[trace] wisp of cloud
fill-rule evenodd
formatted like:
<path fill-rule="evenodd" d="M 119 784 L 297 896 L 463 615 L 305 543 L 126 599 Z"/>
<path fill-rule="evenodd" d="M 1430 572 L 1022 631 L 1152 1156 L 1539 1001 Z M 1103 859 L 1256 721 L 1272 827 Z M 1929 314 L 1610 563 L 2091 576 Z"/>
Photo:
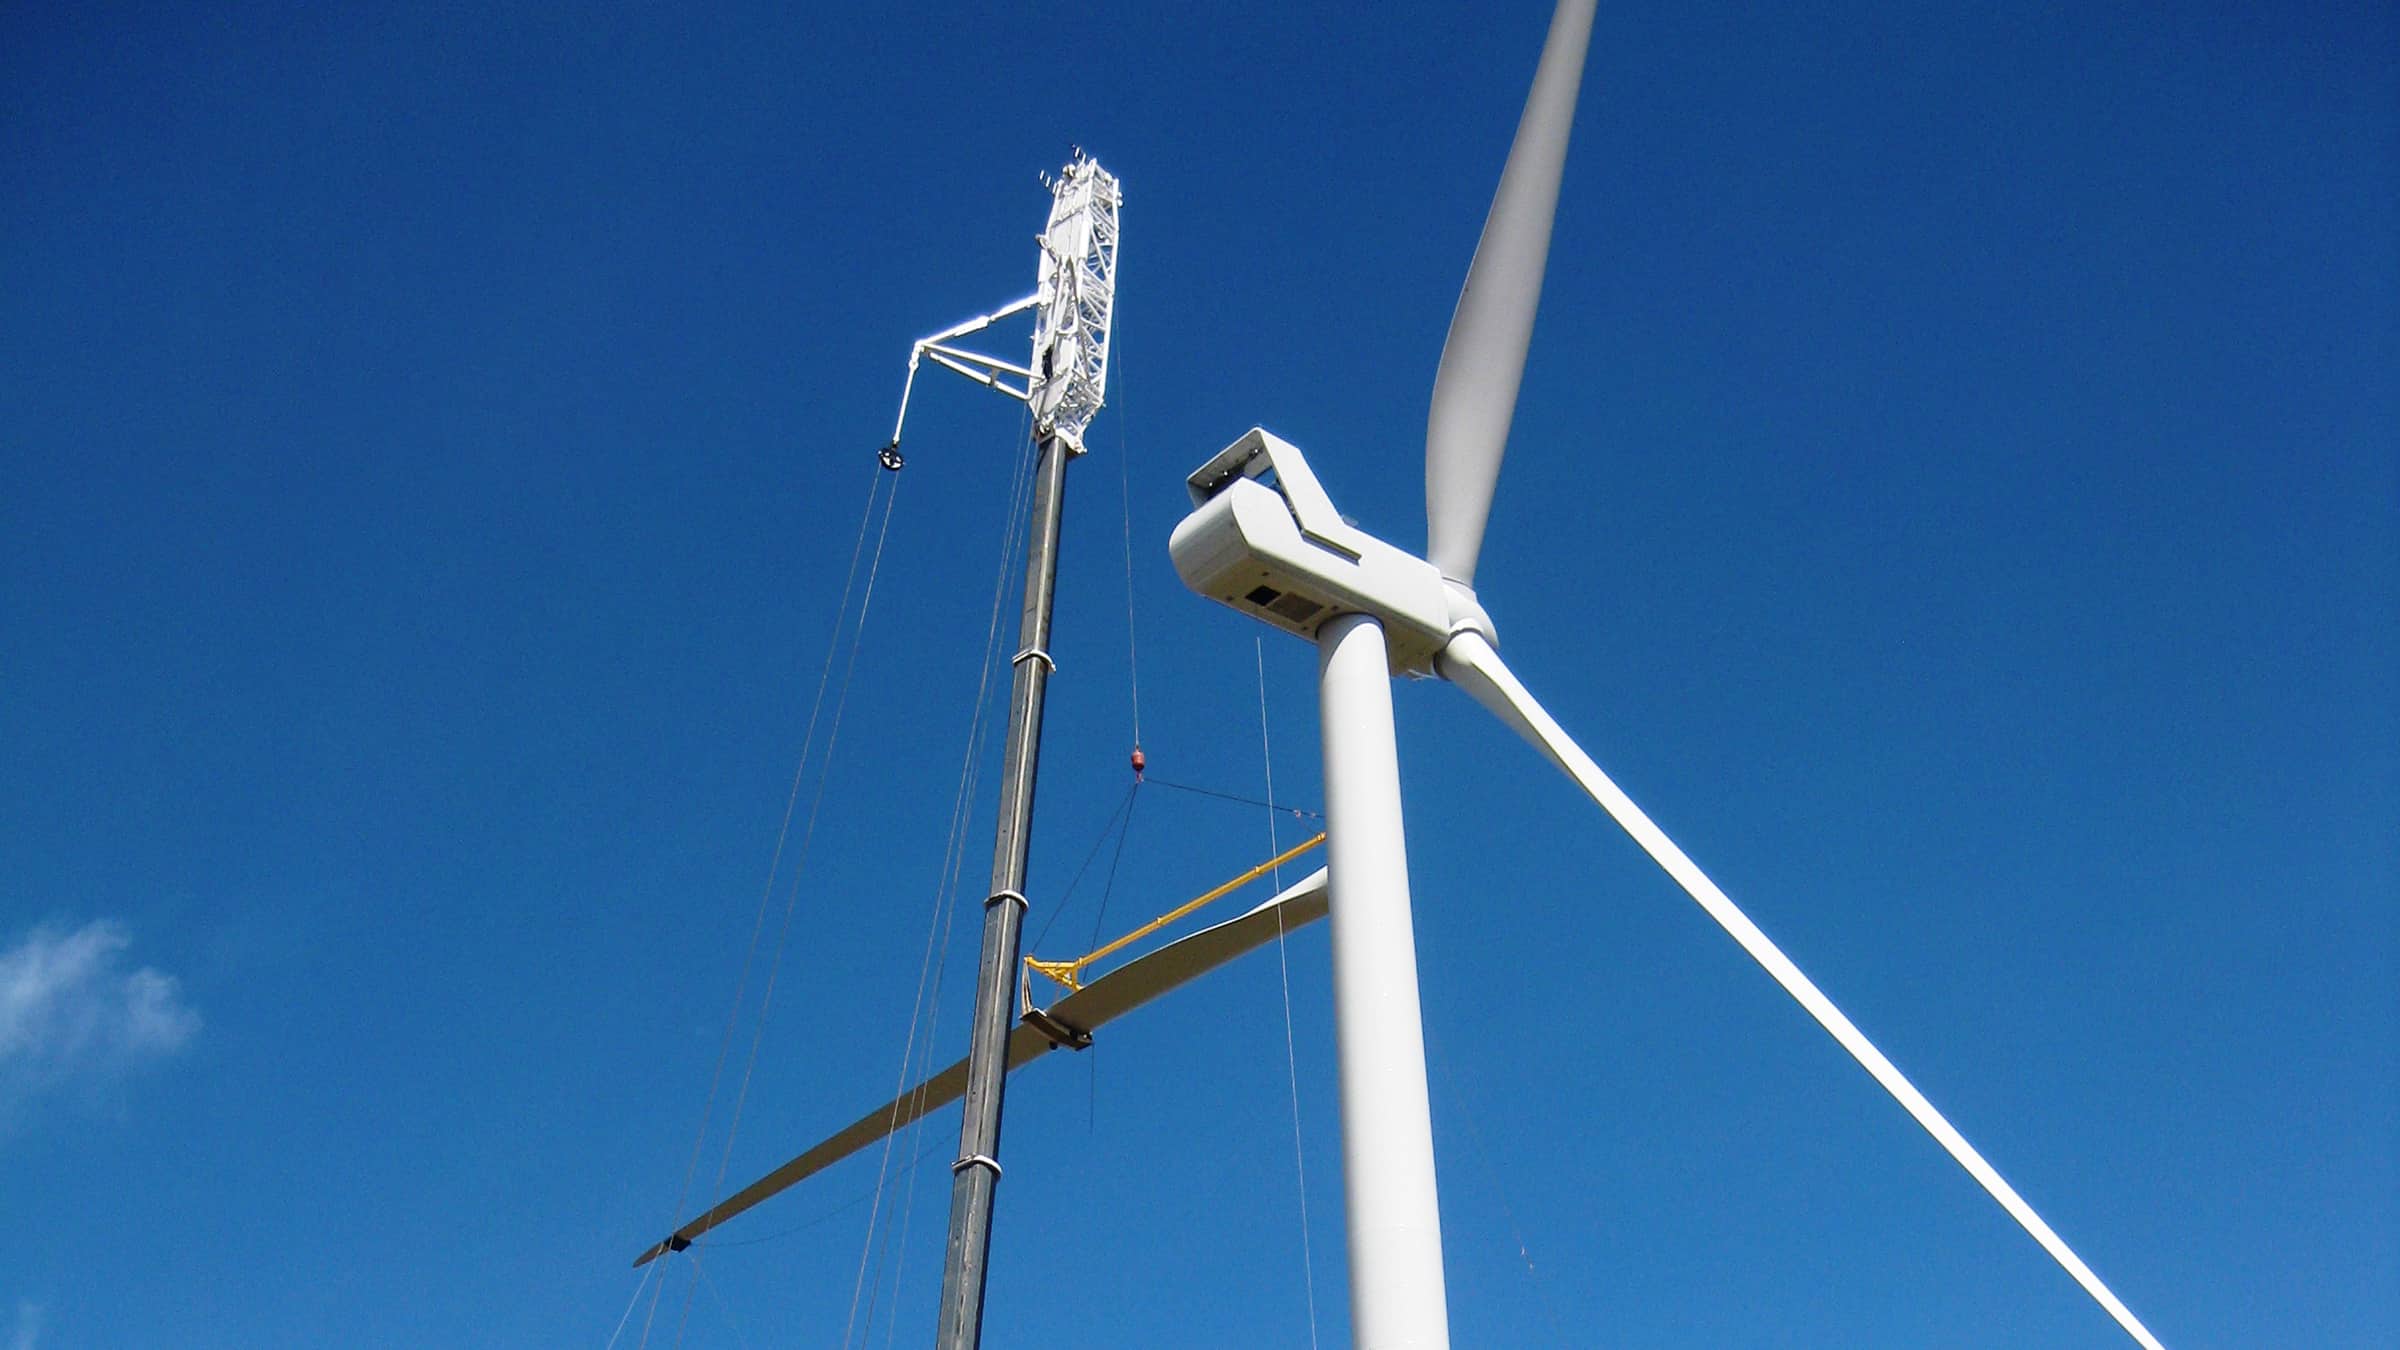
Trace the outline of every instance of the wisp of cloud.
<path fill-rule="evenodd" d="M 168 1055 L 184 1047 L 198 1031 L 201 1018 L 185 1001 L 175 978 L 149 966 L 127 969 L 122 958 L 131 940 L 125 925 L 104 918 L 71 930 L 53 925 L 38 926 L 17 943 L 0 952 L 0 1119 L 46 1090 L 77 1081 L 105 1081 L 138 1064 Z"/>

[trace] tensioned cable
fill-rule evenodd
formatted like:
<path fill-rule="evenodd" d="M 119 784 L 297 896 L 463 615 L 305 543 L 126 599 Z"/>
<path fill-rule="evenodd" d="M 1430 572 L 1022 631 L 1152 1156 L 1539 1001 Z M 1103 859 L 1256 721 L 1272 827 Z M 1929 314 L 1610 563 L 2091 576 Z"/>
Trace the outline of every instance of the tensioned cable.
<path fill-rule="evenodd" d="M 1287 1079 L 1289 1085 L 1304 1264 L 1304 1279 L 1312 1350 L 1317 1346 L 1317 1320 L 1313 1281 L 1313 1255 L 1309 1228 L 1304 1148 L 1290 994 L 1285 922 L 1282 907 L 1277 907 L 1277 944 L 1287 1056 Z M 1266 800 L 1273 801 L 1272 758 L 1263 658 L 1263 641 L 1254 636 L 1254 649 L 1258 678 L 1260 724 Z M 1272 857 L 1280 857 L 1276 810 L 1269 809 L 1266 816 Z M 1280 866 L 1271 883 L 1280 892 Z"/>
<path fill-rule="evenodd" d="M 932 1024 L 938 1020 L 941 971 L 947 971 L 948 942 L 958 883 L 963 873 L 967 832 L 980 775 L 981 753 L 989 727 L 990 695 L 1000 653 L 1002 616 L 1013 557 L 1029 524 L 1032 474 L 1028 457 L 1022 457 L 1012 482 L 979 677 L 935 895 L 895 1092 L 894 1112 L 898 1112 L 913 1065 L 930 1069 L 933 1046 Z M 855 1331 L 863 1343 L 869 1337 L 882 1284 L 882 1268 L 893 1239 L 893 1228 L 882 1221 L 883 1197 L 889 1182 L 891 1156 L 900 1132 L 887 1132 L 879 1158 L 877 1181 L 842 1341 L 848 1347 Z M 903 1261 L 916 1173 L 909 1169 L 898 1236 Z M 921 1135 L 922 1115 L 905 1131 L 912 1151 Z M 862 1328 L 857 1321 L 861 1295 L 865 1293 L 868 1319 Z M 899 1266 L 896 1261 L 893 1276 L 894 1297 L 898 1298 Z M 919 1026 L 926 1029 L 920 1048 Z M 877 1245 L 879 1228 L 885 1241 Z"/>
<path fill-rule="evenodd" d="M 1101 897 L 1096 912 L 1088 947 L 1098 947 L 1107 903 L 1113 893 L 1113 886 L 1130 833 L 1133 809 L 1138 803 L 1138 792 L 1141 784 L 1138 778 L 1126 798 L 1123 822 L 1112 857 L 1111 865 L 1104 879 Z"/>
<path fill-rule="evenodd" d="M 737 1345 L 746 1350 L 747 1342 L 731 1313 L 730 1308 L 698 1257 L 697 1249 L 693 1249 L 691 1264 L 697 1276 L 697 1282 L 705 1284 L 734 1338 Z"/>
<path fill-rule="evenodd" d="M 940 906 L 939 959 L 935 969 L 928 1007 L 925 1039 L 918 1056 L 919 1103 L 930 1085 L 942 989 L 953 948 L 950 939 L 958 909 L 958 889 L 965 875 L 969 830 L 990 732 L 997 675 L 1004 668 L 1002 616 L 1008 581 L 1030 565 L 1026 550 L 1038 464 L 1035 456 L 1020 456 L 1002 541 L 984 655 L 963 762 L 967 771 L 955 804 Z M 901 1199 L 901 1221 L 893 1267 L 893 1311 L 887 1319 L 886 1347 L 894 1342 L 917 1181 L 922 1171 L 910 1168 Z M 917 1151 L 925 1126 L 925 1113 L 918 1109 L 908 1129 L 909 1148 Z M 1018 444 L 1028 443 L 1033 422 L 1030 407 L 1019 420 Z"/>
<path fill-rule="evenodd" d="M 1113 887 L 1130 834 L 1133 809 L 1137 803 L 1142 780 L 1137 776 L 1125 800 L 1122 824 L 1097 907 L 1087 950 L 1098 947 L 1108 901 L 1113 893 Z M 1087 1132 L 1096 1132 L 1097 1069 L 1099 1057 L 1096 1047 L 1087 1047 L 1083 1057 L 1087 1067 Z"/>
<path fill-rule="evenodd" d="M 1002 620 L 1009 579 L 1022 576 L 1037 466 L 1034 456 L 1020 456 L 1003 535 L 983 658 L 968 741 L 962 757 L 964 779 L 956 797 L 939 906 L 940 930 L 936 945 L 939 954 L 928 1003 L 925 1039 L 918 1053 L 919 1103 L 929 1088 L 943 983 L 953 949 L 949 940 L 958 910 L 958 889 L 965 875 L 970 827 L 990 732 L 998 672 L 1005 668 Z M 909 1230 L 913 1222 L 913 1196 L 920 1171 L 911 1167 L 903 1190 L 896 1256 L 893 1260 L 893 1312 L 887 1319 L 887 1347 L 895 1338 Z M 910 1149 L 919 1151 L 926 1118 L 920 1109 L 907 1129 Z M 1016 440 L 1027 444 L 1032 424 L 1030 409 L 1020 419 Z"/>
<path fill-rule="evenodd" d="M 1116 379 L 1118 409 L 1114 420 L 1118 434 L 1126 593 L 1126 628 L 1128 648 L 1128 671 L 1133 743 L 1137 751 L 1141 744 L 1138 690 L 1138 664 L 1135 639 L 1135 580 L 1131 534 L 1130 479 L 1126 426 L 1128 418 L 1118 330 L 1112 327 L 1109 337 L 1110 363 Z"/>
<path fill-rule="evenodd" d="M 1254 660 L 1257 680 L 1263 775 L 1265 796 L 1262 800 L 1248 804 L 1266 806 L 1271 858 L 1280 857 L 1277 823 L 1279 808 L 1273 807 L 1272 754 L 1268 717 L 1266 684 L 1263 666 L 1263 640 L 1254 635 Z M 1279 864 L 1273 868 L 1271 883 L 1278 892 L 1281 888 Z"/>
<path fill-rule="evenodd" d="M 756 1247 L 764 1242 L 778 1242 L 794 1235 L 832 1220 L 876 1199 L 877 1189 L 866 1189 L 850 1199 L 797 1224 L 757 1237 L 742 1237 L 742 1240 L 722 1240 L 722 1237 L 711 1237 L 708 1246 L 715 1252 L 722 1252 L 722 1249 L 739 1249 L 739 1247 Z M 967 754 L 967 760 L 972 764 L 978 764 L 982 759 L 977 752 L 977 747 L 982 744 L 984 735 L 989 735 L 989 721 L 982 717 L 982 710 L 986 704 L 983 691 L 979 689 L 976 706 L 979 711 L 977 719 L 982 725 L 982 730 L 969 736 L 974 745 Z M 968 805 L 972 805 L 972 777 L 969 784 L 960 794 L 960 800 L 953 802 L 953 810 L 949 811 L 954 823 L 950 825 L 950 834 L 956 842 L 962 833 L 958 824 Z M 902 1166 L 910 1170 L 922 1170 L 922 1166 L 934 1153 L 934 1149 L 929 1146 L 917 1146 L 914 1150 L 914 1155 Z M 955 906 L 937 906 L 936 913 L 941 920 L 941 932 L 946 933 L 955 912 Z M 936 963 L 931 984 L 934 989 L 934 1005 L 938 1010 L 938 997 L 941 997 L 941 963 Z M 963 852 L 956 847 L 949 851 L 953 858 L 945 875 L 954 874 L 958 867 L 955 863 L 955 855 Z M 989 685 L 989 668 L 997 663 L 989 662 L 989 651 L 986 651 L 986 685 Z M 944 943 L 940 950 L 945 964 L 948 957 L 948 947 Z M 924 985 L 924 970 L 919 970 L 919 985 Z M 996 649 L 999 641 L 989 641 L 989 649 Z M 881 1179 L 878 1179 L 878 1187 L 881 1187 Z"/>
<path fill-rule="evenodd" d="M 1458 1118 L 1466 1125 L 1468 1137 L 1506 1220 L 1555 1344 L 1563 1348 L 1571 1345 L 1530 1252 L 1530 1246 L 1509 1199 L 1508 1193 L 1475 1121 L 1472 1106 L 1474 1094 L 1460 1087 L 1430 1025 L 1426 1033 L 1427 1056 L 1458 1108 Z"/>
<path fill-rule="evenodd" d="M 806 728 L 760 900 L 705 1099 L 703 1116 L 668 1225 L 680 1223 L 705 1140 L 724 1067 L 738 1022 L 747 983 L 774 889 L 797 801 L 812 752 L 818 720 L 834 661 L 840 650 L 840 636 L 884 470 L 875 467 L 851 555 Z M 666 1281 L 662 1276 L 653 1292 L 639 1343 L 645 1348 Z"/>
<path fill-rule="evenodd" d="M 1151 774 L 1144 781 L 1166 788 L 1241 804 L 1262 807 L 1301 818 L 1322 819 L 1322 811 L 1297 807 L 1262 799 L 1161 779 Z"/>
<path fill-rule="evenodd" d="M 971 825 L 991 730 L 999 672 L 1005 669 L 1002 621 L 1009 580 L 1023 575 L 1037 469 L 1036 457 L 1020 456 L 1002 539 L 984 653 L 967 743 L 962 754 L 963 782 L 955 800 L 945 873 L 941 880 L 940 930 L 934 945 L 939 954 L 928 999 L 925 1038 L 918 1052 L 919 1103 L 929 1089 L 944 981 L 954 949 L 950 940 L 958 910 L 959 889 L 966 874 Z M 917 1182 L 920 1171 L 908 1171 L 901 1199 L 901 1218 L 893 1267 L 893 1312 L 887 1319 L 887 1346 L 894 1340 Z M 910 1149 L 920 1149 L 926 1114 L 918 1109 L 907 1130 Z M 1029 408 L 1020 419 L 1016 440 L 1028 443 L 1033 422 Z"/>
<path fill-rule="evenodd" d="M 631 1312 L 639 1303 L 642 1292 L 656 1272 L 649 1266 L 656 1266 L 663 1263 L 652 1262 L 644 1268 L 642 1276 L 619 1321 L 603 1350 L 613 1350 L 624 1329 L 629 1322 Z"/>
<path fill-rule="evenodd" d="M 1127 790 L 1093 842 L 1067 887 L 1061 892 L 1059 900 L 1051 906 L 1051 911 L 1042 928 L 1026 947 L 1037 949 L 1041 946 L 1050 928 L 1061 914 L 1100 850 L 1115 831 L 1119 819 L 1128 809 L 1138 783 L 1128 786 Z"/>
<path fill-rule="evenodd" d="M 850 686 L 871 606 L 899 483 L 897 474 L 888 474 L 894 485 L 885 496 L 883 513 L 854 625 L 842 679 L 837 687 L 815 791 L 794 862 L 786 907 L 762 992 L 752 1040 L 729 1121 L 719 1166 L 711 1187 L 712 1193 L 721 1192 L 765 1029 L 801 893 L 801 881 L 831 774 L 832 761 L 838 741 Z M 678 1321 L 676 1345 L 680 1346 L 693 1297 L 689 1291 Z"/>

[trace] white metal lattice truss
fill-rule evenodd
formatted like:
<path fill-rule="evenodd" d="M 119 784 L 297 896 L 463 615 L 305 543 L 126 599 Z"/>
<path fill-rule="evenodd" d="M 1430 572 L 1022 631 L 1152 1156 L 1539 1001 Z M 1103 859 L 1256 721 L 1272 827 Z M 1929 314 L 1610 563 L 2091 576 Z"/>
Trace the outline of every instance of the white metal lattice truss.
<path fill-rule="evenodd" d="M 1030 397 L 1038 429 L 1056 432 L 1080 449 L 1081 434 L 1103 405 L 1117 257 L 1120 184 L 1079 150 L 1055 183 L 1053 209 L 1043 236 L 1037 291 L 1041 303 L 1034 345 L 1035 368 L 1042 373 Z"/>
<path fill-rule="evenodd" d="M 914 343 L 892 439 L 882 452 L 887 467 L 898 467 L 898 452 L 914 378 L 921 362 L 926 359 L 1031 406 L 1037 435 L 1057 435 L 1080 454 L 1082 433 L 1103 405 L 1116 267 L 1121 189 L 1117 179 L 1079 150 L 1052 181 L 1053 205 L 1042 236 L 1036 292 Z M 1030 367 L 960 348 L 955 341 L 1029 309 L 1037 314 Z"/>

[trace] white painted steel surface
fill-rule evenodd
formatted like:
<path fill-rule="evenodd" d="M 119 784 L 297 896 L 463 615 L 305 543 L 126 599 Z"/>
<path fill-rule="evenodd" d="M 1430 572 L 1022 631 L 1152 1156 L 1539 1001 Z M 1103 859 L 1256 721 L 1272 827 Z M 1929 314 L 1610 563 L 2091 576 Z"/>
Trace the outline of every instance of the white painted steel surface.
<path fill-rule="evenodd" d="M 1428 674 L 1455 621 L 1451 594 L 1433 566 L 1346 523 L 1296 445 L 1255 427 L 1186 479 L 1197 508 L 1174 528 L 1168 548 L 1177 571 L 1189 588 L 1312 642 L 1326 619 L 1341 612 L 1372 612 L 1383 625 L 1392 673 Z"/>
<path fill-rule="evenodd" d="M 1320 685 L 1332 925 L 1332 948 L 1354 1345 L 1361 1350 L 1444 1350 L 1449 1345 L 1435 1170 L 1392 705 L 1383 630 L 1373 617 L 1353 614 L 1331 620 L 1319 633 Z"/>
<path fill-rule="evenodd" d="M 1080 451 L 1082 434 L 1104 402 L 1118 247 L 1121 188 L 1117 179 L 1079 151 L 1053 182 L 1054 206 L 1042 237 L 1036 288 L 1040 304 L 1034 341 L 1034 372 L 1026 391 L 1039 430 L 1056 432 Z"/>
<path fill-rule="evenodd" d="M 2015 1190 L 1861 1031 L 1597 765 L 1514 677 L 1496 652 L 1476 634 L 1462 633 L 1438 662 L 1443 675 L 1469 692 L 1567 773 L 1822 1027 L 2044 1248 L 2127 1333 L 2148 1350 L 2163 1350 L 2163 1346 Z"/>
<path fill-rule="evenodd" d="M 1556 10 L 1518 129 L 1452 321 L 1436 377 L 1428 417 L 1426 468 L 1428 558 L 1447 577 L 1470 589 L 1513 414 L 1539 300 L 1563 167 L 1595 9 L 1594 0 L 1562 0 Z"/>

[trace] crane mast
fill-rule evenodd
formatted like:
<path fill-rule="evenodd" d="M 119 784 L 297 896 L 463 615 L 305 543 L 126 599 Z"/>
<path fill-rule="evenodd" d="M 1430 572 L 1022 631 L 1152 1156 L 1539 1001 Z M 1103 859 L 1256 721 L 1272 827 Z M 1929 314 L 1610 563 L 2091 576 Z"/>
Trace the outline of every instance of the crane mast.
<path fill-rule="evenodd" d="M 1035 295 L 1036 330 L 1024 395 L 1033 415 L 1037 455 L 1018 650 L 1012 660 L 1011 694 L 989 895 L 986 899 L 971 1031 L 959 1153 L 954 1163 L 951 1214 L 937 1338 L 939 1350 L 974 1350 L 979 1345 L 996 1188 L 1001 1172 L 998 1155 L 1011 1017 L 1016 997 L 1041 729 L 1047 684 L 1054 667 L 1049 651 L 1066 465 L 1083 452 L 1082 434 L 1104 400 L 1121 194 L 1117 180 L 1079 151 L 1053 182 L 1053 206 L 1043 234 Z"/>

